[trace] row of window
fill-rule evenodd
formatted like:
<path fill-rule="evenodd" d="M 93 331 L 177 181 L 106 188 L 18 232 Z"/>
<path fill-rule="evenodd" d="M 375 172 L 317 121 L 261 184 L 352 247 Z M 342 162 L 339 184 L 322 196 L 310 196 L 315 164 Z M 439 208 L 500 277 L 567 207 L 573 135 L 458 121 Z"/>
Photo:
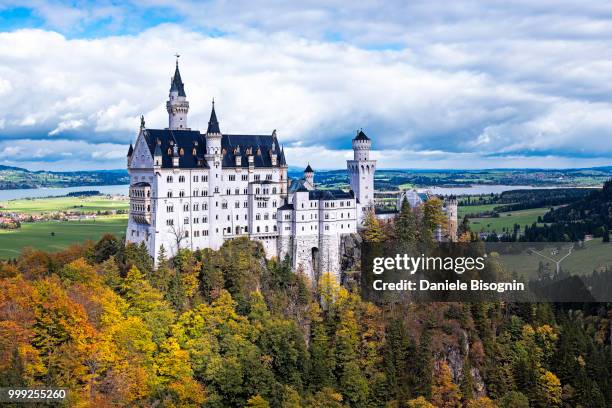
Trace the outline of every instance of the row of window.
<path fill-rule="evenodd" d="M 150 205 L 146 205 L 146 207 L 145 206 L 144 204 L 136 204 L 132 203 L 131 206 L 130 205 L 132 211 L 137 211 L 144 212 L 146 208 L 146 212 L 150 212 Z"/>
<path fill-rule="evenodd" d="M 274 225 L 271 232 L 270 229 L 268 226 L 261 228 L 258 226 L 256 229 L 256 233 L 260 233 L 264 232 L 266 233 L 273 232 L 277 232 L 277 227 Z M 205 236 L 209 236 L 209 230 L 193 230 L 193 236 L 196 237 Z M 248 233 L 248 226 L 240 227 L 242 226 L 235 226 L 235 234 Z M 232 227 L 228 227 L 223 229 L 223 234 L 232 234 Z M 189 231 L 184 231 L 184 237 L 189 238 Z M 218 228 L 217 231 L 218 233 Z"/>
<path fill-rule="evenodd" d="M 208 182 L 208 175 L 193 175 L 193 182 Z M 167 183 L 171 183 L 174 181 L 174 177 L 171 175 L 167 175 L 166 180 Z M 186 181 L 185 175 L 179 175 L 178 180 L 179 183 L 182 183 Z M 272 181 L 273 177 L 272 174 L 265 174 L 265 181 Z M 236 175 L 232 174 L 228 176 L 228 181 L 236 181 Z M 241 181 L 248 181 L 248 174 L 241 174 Z M 261 181 L 261 175 L 256 174 L 252 177 L 254 177 L 254 181 Z M 223 180 L 223 175 L 220 179 Z"/>
<path fill-rule="evenodd" d="M 150 197 L 150 190 L 147 190 L 146 194 L 145 196 L 145 192 L 144 189 L 132 189 L 131 192 L 131 197 L 139 197 L 143 198 L 146 196 L 146 197 Z"/>

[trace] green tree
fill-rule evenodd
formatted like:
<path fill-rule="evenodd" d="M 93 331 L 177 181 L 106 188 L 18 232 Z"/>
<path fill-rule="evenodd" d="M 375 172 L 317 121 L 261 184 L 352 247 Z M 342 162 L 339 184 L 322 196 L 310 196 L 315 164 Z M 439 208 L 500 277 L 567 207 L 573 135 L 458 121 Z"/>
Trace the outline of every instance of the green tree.
<path fill-rule="evenodd" d="M 530 408 L 528 399 L 523 393 L 516 391 L 511 391 L 503 396 L 499 402 L 500 408 Z"/>
<path fill-rule="evenodd" d="M 364 229 L 363 236 L 365 241 L 373 243 L 378 243 L 384 241 L 384 235 L 379 221 L 376 217 L 373 211 L 367 211 L 364 222 Z"/>
<path fill-rule="evenodd" d="M 417 221 L 414 213 L 407 199 L 404 197 L 399 213 L 396 217 L 395 222 L 395 236 L 398 241 L 398 244 L 405 248 L 411 247 L 416 243 L 418 230 Z"/>
<path fill-rule="evenodd" d="M 313 331 L 313 335 L 310 346 L 310 364 L 308 377 L 310 386 L 315 392 L 323 388 L 332 386 L 334 382 L 333 372 L 335 359 L 330 347 L 328 334 L 327 336 L 325 325 L 316 322 Z"/>

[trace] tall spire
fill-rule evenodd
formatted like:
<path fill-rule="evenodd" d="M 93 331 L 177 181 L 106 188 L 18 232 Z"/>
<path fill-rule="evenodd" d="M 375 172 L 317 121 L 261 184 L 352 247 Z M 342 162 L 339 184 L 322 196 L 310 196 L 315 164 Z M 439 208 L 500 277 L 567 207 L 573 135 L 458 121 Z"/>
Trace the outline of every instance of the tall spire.
<path fill-rule="evenodd" d="M 178 63 L 178 59 L 179 55 L 177 53 L 176 58 L 176 63 L 175 72 L 172 78 L 170 92 L 177 92 L 179 96 L 186 97 L 186 95 L 184 89 L 184 85 L 182 81 L 179 69 Z"/>
<path fill-rule="evenodd" d="M 219 134 L 221 133 L 215 110 L 215 103 L 213 98 L 212 103 L 212 109 L 209 122 L 208 121 L 208 126 L 207 133 L 211 134 L 214 133 Z"/>

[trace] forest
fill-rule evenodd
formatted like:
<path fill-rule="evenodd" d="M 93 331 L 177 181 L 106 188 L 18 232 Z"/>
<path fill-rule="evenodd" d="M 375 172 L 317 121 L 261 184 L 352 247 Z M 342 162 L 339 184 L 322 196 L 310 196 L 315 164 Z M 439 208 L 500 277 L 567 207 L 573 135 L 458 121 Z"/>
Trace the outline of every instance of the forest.
<path fill-rule="evenodd" d="M 56 385 L 70 389 L 66 407 L 289 407 L 484 408 L 612 407 L 611 305 L 607 304 L 493 303 L 403 303 L 375 304 L 363 300 L 357 290 L 340 285 L 335 277 L 324 273 L 314 283 L 300 271 L 291 271 L 289 260 L 266 259 L 260 243 L 246 239 L 227 241 L 219 250 L 181 251 L 172 257 L 161 254 L 156 267 L 144 247 L 125 244 L 109 234 L 96 243 L 86 242 L 52 254 L 28 248 L 18 258 L 0 263 L 0 386 Z M 441 202 L 433 198 L 418 213 L 405 204 L 395 221 L 380 223 L 374 216 L 367 217 L 364 241 L 392 239 L 407 245 L 431 240 L 436 221 L 441 215 Z M 463 226 L 461 240 L 477 239 Z"/>

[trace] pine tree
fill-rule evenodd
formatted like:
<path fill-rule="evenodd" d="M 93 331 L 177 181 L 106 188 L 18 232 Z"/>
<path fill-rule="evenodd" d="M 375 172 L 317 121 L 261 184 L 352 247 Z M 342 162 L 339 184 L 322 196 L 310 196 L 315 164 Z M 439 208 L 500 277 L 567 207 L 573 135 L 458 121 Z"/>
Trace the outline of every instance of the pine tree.
<path fill-rule="evenodd" d="M 334 376 L 333 378 L 334 358 L 330 350 L 329 338 L 328 338 L 324 324 L 319 323 L 314 326 L 313 337 L 311 342 L 310 349 L 309 383 L 312 389 L 317 391 L 323 388 L 333 386 Z"/>
<path fill-rule="evenodd" d="M 163 245 L 161 245 L 160 250 L 157 261 L 157 269 L 153 270 L 151 282 L 152 286 L 161 291 L 162 293 L 167 294 L 169 289 L 171 277 L 172 273 L 168 265 L 168 261 L 166 255 L 166 251 Z"/>
<path fill-rule="evenodd" d="M 384 235 L 379 221 L 376 217 L 373 211 L 368 211 L 365 218 L 364 223 L 364 240 L 368 242 L 375 243 L 381 243 L 384 239 Z"/>
<path fill-rule="evenodd" d="M 395 236 L 399 244 L 406 247 L 414 245 L 417 239 L 417 235 L 418 231 L 416 218 L 408 201 L 406 198 L 403 199 L 400 211 L 395 220 Z"/>

